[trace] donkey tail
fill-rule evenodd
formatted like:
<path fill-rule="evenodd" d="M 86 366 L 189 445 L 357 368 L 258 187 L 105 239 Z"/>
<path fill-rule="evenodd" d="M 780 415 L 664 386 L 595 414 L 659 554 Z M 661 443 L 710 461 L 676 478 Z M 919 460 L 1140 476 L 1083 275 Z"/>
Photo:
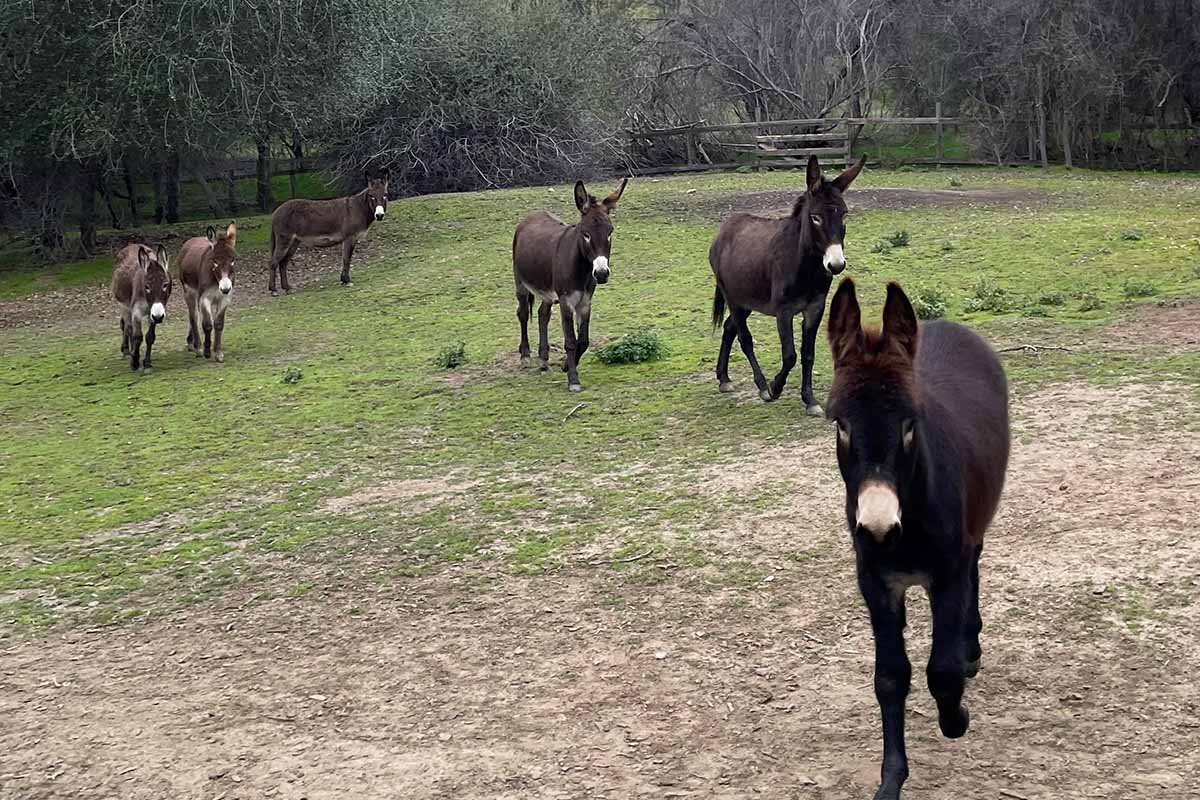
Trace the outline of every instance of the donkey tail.
<path fill-rule="evenodd" d="M 712 322 L 714 330 L 722 325 L 724 317 L 726 302 L 722 291 L 719 285 L 715 288 L 712 311 Z"/>

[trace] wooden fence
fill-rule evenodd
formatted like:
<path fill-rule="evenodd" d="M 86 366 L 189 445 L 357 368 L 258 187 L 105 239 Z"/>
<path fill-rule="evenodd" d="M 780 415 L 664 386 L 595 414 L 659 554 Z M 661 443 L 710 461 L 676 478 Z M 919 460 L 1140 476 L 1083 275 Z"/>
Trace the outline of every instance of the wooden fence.
<path fill-rule="evenodd" d="M 682 164 L 661 164 L 634 169 L 635 175 L 725 169 L 750 166 L 754 169 L 803 166 L 811 154 L 823 159 L 851 164 L 856 154 L 855 147 L 860 141 L 864 127 L 913 126 L 931 126 L 935 128 L 935 150 L 933 158 L 906 158 L 904 162 L 952 165 L 989 164 L 993 162 L 965 159 L 948 159 L 945 154 L 945 133 L 947 128 L 971 123 L 968 118 L 942 116 L 940 102 L 933 117 L 846 117 L 779 120 L 709 125 L 689 125 L 670 128 L 625 132 L 633 150 L 659 139 L 683 137 L 686 162 Z M 737 153 L 736 161 L 713 160 L 705 148 L 705 136 L 719 153 Z M 732 142 L 733 137 L 721 134 L 734 134 L 744 138 Z"/>

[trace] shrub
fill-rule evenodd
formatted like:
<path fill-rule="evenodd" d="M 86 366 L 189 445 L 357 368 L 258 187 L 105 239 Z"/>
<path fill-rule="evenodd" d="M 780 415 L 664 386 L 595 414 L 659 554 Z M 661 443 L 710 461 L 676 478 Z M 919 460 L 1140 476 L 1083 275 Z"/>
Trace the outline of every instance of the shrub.
<path fill-rule="evenodd" d="M 949 185 L 953 188 L 957 188 L 962 187 L 962 183 L 960 179 L 956 176 L 950 178 Z"/>
<path fill-rule="evenodd" d="M 435 365 L 442 369 L 454 369 L 466 363 L 467 359 L 464 342 L 458 341 L 443 348 L 435 357 L 434 361 Z"/>
<path fill-rule="evenodd" d="M 910 239 L 910 233 L 906 230 L 902 230 L 895 233 L 886 240 L 892 247 L 896 248 L 908 246 Z"/>
<path fill-rule="evenodd" d="M 1024 317 L 1049 317 L 1049 312 L 1044 307 L 1035 305 L 1025 308 L 1022 313 Z"/>
<path fill-rule="evenodd" d="M 994 283 L 991 279 L 984 277 L 979 280 L 973 291 L 973 297 L 966 303 L 966 311 L 983 311 L 1002 312 L 1009 309 L 1009 299 L 1005 290 Z"/>
<path fill-rule="evenodd" d="M 603 363 L 610 364 L 637 363 L 662 359 L 666 352 L 657 332 L 649 330 L 628 334 L 596 351 L 596 358 Z"/>
<path fill-rule="evenodd" d="M 1079 309 L 1082 312 L 1097 310 L 1103 307 L 1102 301 L 1095 294 L 1085 293 L 1080 297 L 1081 303 Z"/>
<path fill-rule="evenodd" d="M 1157 288 L 1151 283 L 1134 279 L 1128 279 L 1125 283 L 1123 289 L 1125 297 L 1130 298 L 1136 298 L 1149 297 L 1157 294 Z"/>
<path fill-rule="evenodd" d="M 874 245 L 872 247 L 870 252 L 880 254 L 886 254 L 890 252 L 893 246 L 887 240 L 878 242 Z"/>
<path fill-rule="evenodd" d="M 1065 304 L 1066 300 L 1065 296 L 1062 292 L 1054 291 L 1049 292 L 1044 292 L 1039 295 L 1036 301 L 1038 305 L 1047 306 L 1061 306 Z"/>
<path fill-rule="evenodd" d="M 1120 239 L 1127 241 L 1140 241 L 1144 238 L 1142 231 L 1135 229 L 1131 229 L 1122 233 Z"/>
<path fill-rule="evenodd" d="M 942 290 L 926 288 L 921 288 L 916 291 L 911 298 L 915 313 L 919 319 L 930 320 L 944 317 L 947 309 L 947 298 Z"/>

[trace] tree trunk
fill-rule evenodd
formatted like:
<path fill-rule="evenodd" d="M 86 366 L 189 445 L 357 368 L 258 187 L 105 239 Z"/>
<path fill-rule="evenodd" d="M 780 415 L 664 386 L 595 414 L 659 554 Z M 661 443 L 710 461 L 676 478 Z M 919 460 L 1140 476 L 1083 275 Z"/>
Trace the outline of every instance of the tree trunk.
<path fill-rule="evenodd" d="M 97 177 L 97 170 L 91 165 L 81 165 L 78 171 L 77 178 L 80 205 L 79 220 L 80 241 L 79 246 L 83 257 L 90 257 L 96 250 L 95 194 Z"/>
<path fill-rule="evenodd" d="M 220 216 L 221 210 L 220 202 L 206 180 L 203 175 L 203 170 L 199 167 L 194 165 L 190 165 L 189 170 L 194 178 L 200 186 L 205 196 L 206 202 L 212 216 Z"/>
<path fill-rule="evenodd" d="M 123 177 L 126 188 L 131 217 L 130 221 L 132 226 L 137 227 L 140 223 L 140 213 L 138 200 L 136 192 L 136 186 L 132 167 L 127 157 L 123 159 Z"/>
<path fill-rule="evenodd" d="M 1037 70 L 1037 90 L 1038 94 L 1036 108 L 1037 116 L 1041 166 L 1046 169 L 1048 165 L 1046 134 L 1046 117 L 1044 101 L 1044 76 L 1042 67 L 1039 63 Z"/>
<path fill-rule="evenodd" d="M 38 242 L 42 250 L 48 255 L 60 252 L 65 246 L 65 235 L 64 212 L 61 202 L 61 192 L 55 187 L 50 190 L 41 210 Z"/>
<path fill-rule="evenodd" d="M 303 150 L 303 141 L 298 129 L 293 129 L 291 147 L 293 158 L 292 171 L 289 177 L 291 197 L 294 198 L 297 196 L 297 180 L 296 173 L 302 168 Z"/>
<path fill-rule="evenodd" d="M 110 219 L 112 229 L 118 229 L 121 227 L 119 218 L 114 206 L 113 195 L 107 176 L 102 174 L 98 176 L 98 187 L 104 200 Z"/>
<path fill-rule="evenodd" d="M 178 223 L 180 219 L 180 207 L 179 202 L 180 198 L 181 180 L 180 157 L 178 151 L 173 151 L 168 158 L 166 174 L 166 221 L 171 224 Z"/>
<path fill-rule="evenodd" d="M 236 216 L 240 206 L 235 170 L 230 169 L 227 174 L 226 181 L 228 214 Z"/>
<path fill-rule="evenodd" d="M 262 137 L 257 141 L 256 201 L 259 211 L 266 213 L 272 210 L 273 202 L 270 180 L 269 160 L 270 156 L 270 146 L 268 137 Z"/>
<path fill-rule="evenodd" d="M 1069 169 L 1073 167 L 1071 144 L 1071 117 L 1069 111 L 1064 110 L 1062 114 L 1061 131 L 1061 138 L 1064 157 L 1064 164 Z"/>
<path fill-rule="evenodd" d="M 154 220 L 155 224 L 162 224 L 165 218 L 164 168 L 161 161 L 154 161 L 152 169 L 152 181 L 155 204 Z"/>

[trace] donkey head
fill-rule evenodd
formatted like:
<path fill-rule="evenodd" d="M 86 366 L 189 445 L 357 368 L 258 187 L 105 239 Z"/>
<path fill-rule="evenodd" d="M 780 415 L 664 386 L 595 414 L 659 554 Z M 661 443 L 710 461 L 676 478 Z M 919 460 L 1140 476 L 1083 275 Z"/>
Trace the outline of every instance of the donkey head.
<path fill-rule="evenodd" d="M 235 223 L 231 222 L 219 235 L 211 225 L 207 230 L 207 237 L 212 244 L 210 268 L 212 279 L 222 293 L 228 295 L 232 291 L 234 284 L 234 266 L 237 228 Z"/>
<path fill-rule="evenodd" d="M 143 273 L 144 300 L 149 307 L 151 319 L 155 324 L 162 323 L 165 318 L 167 302 L 171 292 L 172 284 L 168 269 L 168 260 L 165 248 L 160 244 L 154 252 L 146 247 L 138 247 L 138 263 Z"/>
<path fill-rule="evenodd" d="M 619 201 L 628 182 L 628 178 L 624 178 L 617 189 L 602 201 L 589 194 L 582 180 L 577 182 L 574 190 L 575 202 L 582 216 L 577 228 L 580 254 L 592 264 L 593 276 L 598 284 L 606 284 L 610 275 L 611 238 L 613 230 L 610 214 Z"/>
<path fill-rule="evenodd" d="M 372 209 L 376 221 L 382 220 L 386 212 L 388 197 L 390 173 L 387 169 L 377 175 L 373 175 L 369 172 L 365 173 L 367 185 L 366 190 L 366 201 L 368 208 Z"/>
<path fill-rule="evenodd" d="M 858 175 L 865 164 L 865 157 L 831 181 L 825 179 L 816 156 L 811 155 L 807 167 L 807 190 L 796 210 L 801 213 L 801 224 L 805 227 L 808 239 L 814 248 L 823 253 L 823 265 L 832 276 L 843 271 L 846 265 L 843 249 L 847 209 L 842 195 Z"/>
<path fill-rule="evenodd" d="M 901 531 L 902 501 L 914 471 L 918 449 L 918 401 L 913 366 L 918 344 L 918 323 L 912 305 L 898 284 L 889 282 L 881 329 L 863 328 L 853 280 L 843 279 L 831 303 L 828 335 L 834 362 L 834 375 L 826 414 L 837 422 L 837 458 L 847 491 L 847 516 L 857 535 L 869 535 L 878 543 Z"/>

